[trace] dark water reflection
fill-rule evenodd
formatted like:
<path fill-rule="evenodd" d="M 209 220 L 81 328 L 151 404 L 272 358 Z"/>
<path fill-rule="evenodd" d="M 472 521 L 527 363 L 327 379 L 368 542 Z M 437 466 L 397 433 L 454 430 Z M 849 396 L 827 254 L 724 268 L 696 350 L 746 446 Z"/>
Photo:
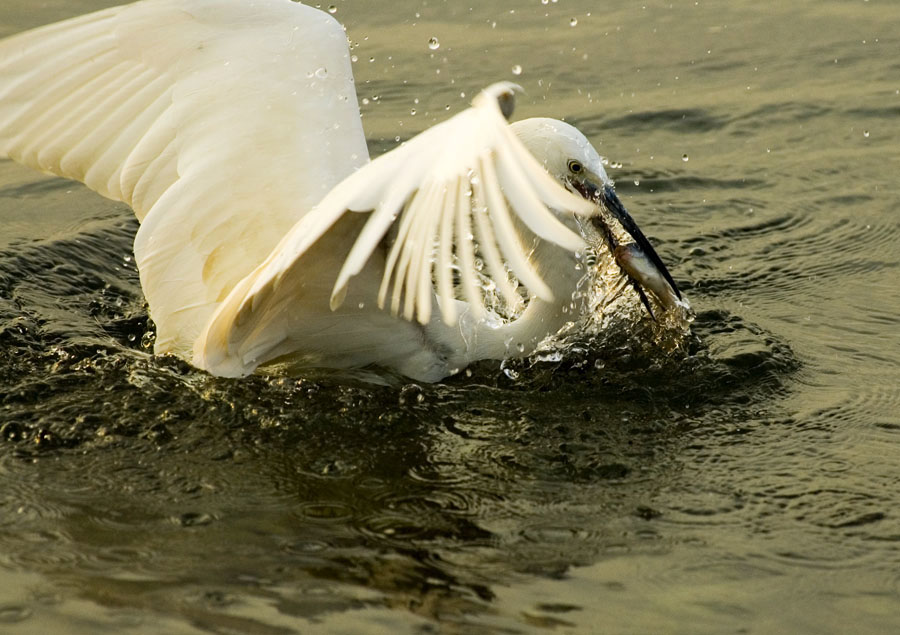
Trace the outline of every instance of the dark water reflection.
<path fill-rule="evenodd" d="M 692 342 L 683 356 L 649 357 L 629 338 L 567 343 L 563 355 L 499 365 L 486 363 L 434 387 L 317 372 L 294 378 L 213 379 L 176 360 L 150 356 L 153 336 L 130 253 L 135 224 L 127 211 L 64 183 L 0 164 L 0 485 L 0 622 L 33 632 L 589 632 L 891 632 L 900 626 L 900 541 L 897 442 L 900 438 L 898 236 L 895 139 L 890 134 L 900 107 L 893 25 L 900 17 L 893 3 L 803 2 L 764 10 L 752 3 L 650 4 L 542 3 L 468 7 L 405 2 L 377 13 L 350 1 L 337 5 L 361 60 L 356 66 L 366 128 L 378 152 L 464 106 L 459 94 L 508 75 L 516 62 L 532 103 L 522 104 L 523 115 L 563 114 L 587 132 L 609 159 L 620 193 L 697 309 Z M 41 8 L 14 0 L 7 32 L 112 3 L 88 0 Z M 441 56 L 432 57 L 423 43 L 437 34 Z M 545 43 L 541 52 L 521 44 L 529 36 Z"/>

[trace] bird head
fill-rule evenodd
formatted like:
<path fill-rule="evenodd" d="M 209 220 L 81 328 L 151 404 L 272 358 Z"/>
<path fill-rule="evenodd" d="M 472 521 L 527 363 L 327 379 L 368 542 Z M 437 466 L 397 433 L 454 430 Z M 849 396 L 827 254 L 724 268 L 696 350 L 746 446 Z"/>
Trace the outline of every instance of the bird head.
<path fill-rule="evenodd" d="M 617 263 L 628 277 L 652 317 L 654 313 L 644 291 L 650 291 L 665 309 L 682 302 L 681 294 L 662 261 L 616 194 L 612 183 L 603 166 L 602 158 L 585 136 L 573 126 L 562 121 L 548 118 L 531 118 L 511 124 L 514 131 L 525 146 L 555 179 L 570 191 L 597 205 L 598 213 L 589 217 L 589 224 L 601 235 Z M 616 223 L 625 231 L 632 242 L 621 243 L 617 238 Z"/>
<path fill-rule="evenodd" d="M 511 123 L 513 130 L 526 147 L 543 165 L 548 172 L 569 190 L 590 198 L 586 193 L 594 191 L 597 187 L 611 182 L 604 169 L 601 157 L 582 133 L 571 125 L 559 120 L 547 118 L 532 118 Z"/>

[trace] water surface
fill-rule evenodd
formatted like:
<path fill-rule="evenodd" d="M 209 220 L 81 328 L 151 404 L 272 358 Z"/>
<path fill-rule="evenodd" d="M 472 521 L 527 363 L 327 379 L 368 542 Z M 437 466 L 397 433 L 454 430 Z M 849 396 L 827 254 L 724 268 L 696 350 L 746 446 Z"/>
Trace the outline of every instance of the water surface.
<path fill-rule="evenodd" d="M 464 107 L 476 90 L 498 79 L 516 80 L 526 88 L 517 116 L 561 116 L 582 128 L 608 160 L 619 192 L 698 311 L 690 351 L 684 359 L 649 360 L 629 341 L 566 349 L 560 359 L 481 365 L 442 384 L 378 386 L 316 373 L 294 378 L 256 376 L 240 381 L 213 378 L 177 360 L 151 356 L 152 334 L 130 250 L 136 225 L 127 209 L 72 184 L 0 162 L 0 625 L 11 632 L 130 633 L 460 632 L 879 633 L 900 629 L 900 468 L 896 444 L 900 439 L 900 320 L 897 121 L 900 114 L 899 5 L 884 1 L 672 2 L 508 1 L 476 4 L 406 0 L 385 5 L 348 0 L 334 4 L 353 44 L 365 125 L 375 155 Z M 114 4 L 97 0 L 4 1 L 2 35 Z"/>

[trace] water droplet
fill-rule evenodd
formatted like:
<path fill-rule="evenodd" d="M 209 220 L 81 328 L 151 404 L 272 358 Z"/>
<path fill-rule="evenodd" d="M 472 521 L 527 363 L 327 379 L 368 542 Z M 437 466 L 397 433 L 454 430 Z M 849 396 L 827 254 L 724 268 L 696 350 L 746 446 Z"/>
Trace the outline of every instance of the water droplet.
<path fill-rule="evenodd" d="M 574 17 L 570 19 L 569 23 L 570 27 L 574 27 L 577 26 L 578 22 L 577 18 L 574 18 Z"/>
<path fill-rule="evenodd" d="M 330 5 L 328 8 L 328 12 L 331 14 L 335 14 L 337 10 L 337 7 L 334 5 Z"/>
<path fill-rule="evenodd" d="M 435 37 L 431 37 L 428 41 L 428 48 L 432 50 L 437 50 L 440 46 L 439 40 Z"/>
<path fill-rule="evenodd" d="M 517 64 L 513 66 L 511 70 L 514 75 L 521 75 L 522 71 L 523 70 L 521 65 Z"/>
<path fill-rule="evenodd" d="M 868 130 L 866 130 L 863 132 L 863 136 L 867 138 L 868 138 L 870 134 Z"/>
<path fill-rule="evenodd" d="M 328 72 L 326 68 L 322 67 L 315 71 L 315 76 L 320 79 L 324 79 L 328 77 Z"/>
<path fill-rule="evenodd" d="M 683 154 L 682 159 L 682 161 L 686 162 L 689 161 L 689 157 L 687 154 Z"/>
<path fill-rule="evenodd" d="M 352 63 L 353 61 L 354 63 L 358 61 L 358 56 L 354 54 L 350 57 Z"/>
<path fill-rule="evenodd" d="M 145 349 L 149 349 L 153 347 L 156 337 L 155 332 L 149 331 L 144 333 L 141 339 L 141 347 Z"/>
<path fill-rule="evenodd" d="M 410 110 L 410 114 L 414 116 L 415 116 L 417 111 L 416 110 L 415 108 L 414 108 Z"/>
<path fill-rule="evenodd" d="M 512 368 L 507 365 L 507 360 L 504 360 L 501 364 L 501 370 L 507 378 L 514 381 L 518 380 L 520 375 L 516 370 Z"/>
<path fill-rule="evenodd" d="M 640 184 L 640 180 L 636 179 L 634 181 L 634 185 L 637 186 L 641 185 Z"/>

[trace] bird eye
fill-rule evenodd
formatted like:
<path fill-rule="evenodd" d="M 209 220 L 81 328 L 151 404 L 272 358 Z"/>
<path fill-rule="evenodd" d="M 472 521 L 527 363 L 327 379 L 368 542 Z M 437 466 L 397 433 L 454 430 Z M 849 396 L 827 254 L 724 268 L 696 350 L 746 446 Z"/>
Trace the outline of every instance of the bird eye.
<path fill-rule="evenodd" d="M 583 171 L 583 165 L 579 162 L 574 160 L 568 161 L 568 168 L 572 173 L 577 174 Z"/>

